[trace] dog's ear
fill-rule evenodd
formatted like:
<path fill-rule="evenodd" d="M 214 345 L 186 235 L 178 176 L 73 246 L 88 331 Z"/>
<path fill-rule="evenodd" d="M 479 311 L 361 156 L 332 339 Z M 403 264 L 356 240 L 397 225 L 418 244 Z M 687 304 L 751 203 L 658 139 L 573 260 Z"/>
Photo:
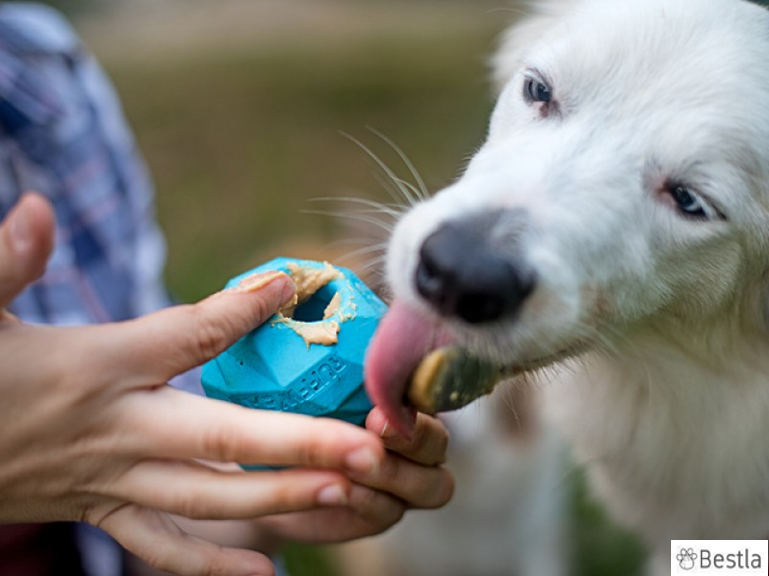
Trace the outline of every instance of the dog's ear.
<path fill-rule="evenodd" d="M 500 92 L 518 70 L 528 49 L 539 41 L 545 33 L 563 19 L 565 13 L 578 0 L 530 0 L 527 6 L 523 8 L 525 15 L 508 29 L 502 36 L 498 47 L 490 60 L 491 71 L 493 86 L 496 92 Z"/>

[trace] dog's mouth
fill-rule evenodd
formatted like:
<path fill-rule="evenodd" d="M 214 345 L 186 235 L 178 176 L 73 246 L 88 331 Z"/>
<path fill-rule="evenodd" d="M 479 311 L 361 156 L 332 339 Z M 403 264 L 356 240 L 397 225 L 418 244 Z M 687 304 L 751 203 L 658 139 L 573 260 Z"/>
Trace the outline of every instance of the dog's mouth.
<path fill-rule="evenodd" d="M 409 433 L 413 425 L 415 414 L 414 408 L 406 401 L 406 392 L 410 378 L 424 357 L 437 348 L 452 343 L 454 339 L 449 332 L 438 320 L 411 306 L 396 300 L 382 320 L 368 349 L 365 365 L 366 388 L 371 401 L 383 410 L 389 422 L 402 432 Z"/>
<path fill-rule="evenodd" d="M 389 422 L 398 430 L 408 436 L 412 431 L 417 410 L 428 414 L 456 410 L 491 392 L 502 381 L 543 368 L 570 357 L 578 356 L 591 346 L 587 340 L 576 340 L 554 352 L 527 359 L 519 358 L 517 362 L 505 364 L 478 356 L 463 347 L 461 335 L 454 332 L 440 317 L 428 314 L 408 304 L 396 300 L 382 320 L 368 349 L 365 367 L 366 390 L 372 402 L 384 412 Z"/>
<path fill-rule="evenodd" d="M 409 434 L 413 426 L 416 410 L 431 414 L 458 409 L 491 391 L 498 381 L 516 371 L 473 355 L 459 345 L 459 340 L 449 327 L 439 319 L 400 301 L 395 301 L 381 323 L 368 349 L 365 375 L 367 391 L 373 403 L 382 409 L 391 424 L 405 434 Z"/>

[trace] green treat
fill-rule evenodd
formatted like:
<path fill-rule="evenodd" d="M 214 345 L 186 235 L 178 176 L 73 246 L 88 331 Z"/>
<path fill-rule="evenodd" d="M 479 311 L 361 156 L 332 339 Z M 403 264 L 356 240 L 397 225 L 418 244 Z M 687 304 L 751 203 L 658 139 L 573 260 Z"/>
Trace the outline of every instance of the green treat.
<path fill-rule="evenodd" d="M 471 355 L 459 347 L 447 346 L 434 351 L 425 357 L 415 371 L 408 386 L 407 396 L 412 405 L 419 411 L 433 415 L 439 412 L 456 410 L 484 395 L 489 394 L 505 375 L 503 370 L 489 361 Z"/>

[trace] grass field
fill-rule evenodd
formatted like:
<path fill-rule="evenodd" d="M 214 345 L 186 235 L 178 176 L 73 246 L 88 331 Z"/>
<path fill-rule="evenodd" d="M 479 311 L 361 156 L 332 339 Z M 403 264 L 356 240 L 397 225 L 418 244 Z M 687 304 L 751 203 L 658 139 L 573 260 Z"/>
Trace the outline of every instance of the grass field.
<path fill-rule="evenodd" d="M 308 212 L 339 209 L 345 202 L 319 203 L 311 199 L 326 197 L 351 197 L 393 202 L 379 181 L 383 175 L 366 153 L 343 133 L 363 142 L 405 177 L 407 173 L 394 151 L 368 127 L 381 131 L 399 145 L 417 167 L 432 191 L 451 181 L 483 138 L 491 105 L 484 61 L 511 12 L 493 10 L 499 2 L 336 0 L 249 2 L 235 0 L 212 3 L 189 1 L 185 9 L 175 2 L 149 16 L 140 10 L 113 16 L 102 14 L 81 20 L 79 28 L 114 80 L 157 183 L 159 217 L 169 240 L 168 285 L 179 299 L 190 302 L 219 289 L 228 278 L 273 256 L 315 257 L 331 245 L 335 255 L 361 247 L 347 241 L 373 234 L 369 225 L 362 232 L 343 219 Z M 633 541 L 612 529 L 578 484 L 573 498 L 575 576 L 633 575 L 639 572 L 643 554 Z M 313 548 L 292 548 L 288 557 L 294 576 L 335 575 L 325 556 Z"/>

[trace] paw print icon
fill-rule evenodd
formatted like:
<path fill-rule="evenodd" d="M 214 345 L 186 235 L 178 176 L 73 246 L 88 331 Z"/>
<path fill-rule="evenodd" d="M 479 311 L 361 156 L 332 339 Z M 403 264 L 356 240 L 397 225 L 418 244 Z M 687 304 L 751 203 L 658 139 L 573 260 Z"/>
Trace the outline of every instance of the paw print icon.
<path fill-rule="evenodd" d="M 691 548 L 681 548 L 676 556 L 676 560 L 677 560 L 681 569 L 687 571 L 692 570 L 695 566 L 695 562 L 697 558 L 696 552 Z"/>

